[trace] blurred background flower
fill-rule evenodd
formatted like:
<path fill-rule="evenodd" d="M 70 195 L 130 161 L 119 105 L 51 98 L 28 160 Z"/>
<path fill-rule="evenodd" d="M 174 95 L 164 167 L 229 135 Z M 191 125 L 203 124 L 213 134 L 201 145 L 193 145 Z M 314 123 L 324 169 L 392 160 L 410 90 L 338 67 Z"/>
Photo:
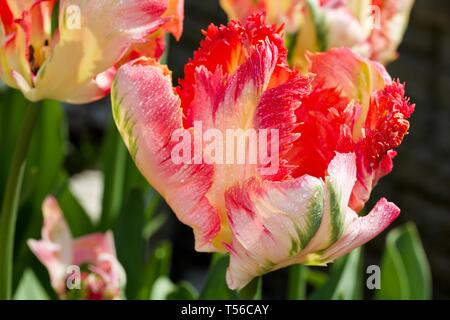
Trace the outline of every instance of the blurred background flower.
<path fill-rule="evenodd" d="M 61 299 L 84 299 L 91 300 L 118 299 L 123 297 L 122 290 L 126 282 L 126 276 L 123 268 L 117 259 L 112 232 L 89 234 L 74 240 L 56 199 L 48 196 L 43 203 L 44 224 L 42 230 L 42 240 L 28 240 L 28 244 L 33 252 L 45 266 L 50 274 L 51 284 Z M 69 283 L 77 288 L 70 288 Z"/>
<path fill-rule="evenodd" d="M 183 1 L 172 0 L 169 7 L 167 1 L 151 1 L 133 0 L 125 2 L 116 1 L 42 0 L 25 1 L 1 0 L 0 15 L 1 19 L 0 48 L 0 77 L 10 86 L 21 90 L 27 99 L 34 101 L 45 99 L 52 99 L 74 103 L 87 103 L 101 98 L 107 95 L 118 63 L 134 57 L 138 54 L 149 54 L 159 57 L 164 50 L 164 32 L 169 31 L 179 37 L 182 31 Z M 52 22 L 52 18 L 55 14 L 58 18 L 57 29 Z"/>
<path fill-rule="evenodd" d="M 258 12 L 266 12 L 269 22 L 279 24 L 284 23 L 286 27 L 285 31 L 292 64 L 302 68 L 306 67 L 305 53 L 323 51 L 333 48 L 342 47 L 348 47 L 366 57 L 385 64 L 394 60 L 397 56 L 397 50 L 407 26 L 414 0 L 299 0 L 289 1 L 267 0 L 246 0 L 242 1 L 230 0 L 221 0 L 221 5 L 231 19 L 245 20 L 247 15 Z"/>

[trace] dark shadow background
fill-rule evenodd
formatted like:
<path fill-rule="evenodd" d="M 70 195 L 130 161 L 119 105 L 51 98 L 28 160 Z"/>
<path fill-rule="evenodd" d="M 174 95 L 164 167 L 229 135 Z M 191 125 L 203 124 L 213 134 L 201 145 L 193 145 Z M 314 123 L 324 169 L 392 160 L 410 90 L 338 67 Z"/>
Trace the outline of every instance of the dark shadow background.
<path fill-rule="evenodd" d="M 394 225 L 400 225 L 408 221 L 414 221 L 418 227 L 432 271 L 433 279 L 433 295 L 435 299 L 450 298 L 450 80 L 450 0 L 416 0 L 409 27 L 404 40 L 399 50 L 400 59 L 388 66 L 389 74 L 407 84 L 407 92 L 417 107 L 412 119 L 410 134 L 399 150 L 393 173 L 383 179 L 373 193 L 368 207 L 373 205 L 376 200 L 383 196 L 394 202 L 402 209 L 402 215 Z M 96 166 L 98 149 L 104 131 L 110 118 L 109 101 L 103 101 L 92 107 L 67 107 L 70 127 L 71 151 L 67 161 L 67 166 L 72 173 Z M 198 47 L 202 36 L 200 30 L 206 28 L 209 23 L 226 23 L 227 19 L 216 0 L 201 1 L 197 0 L 186 0 L 184 33 L 180 43 L 171 42 L 168 62 L 175 79 L 182 77 L 184 65 Z M 198 286 L 203 282 L 210 259 L 209 255 L 194 252 L 192 231 L 175 220 L 172 216 L 163 233 L 165 237 L 171 238 L 174 245 L 174 253 L 172 267 L 172 280 L 188 279 Z M 265 298 L 284 298 L 286 283 L 286 269 L 268 275 L 264 279 Z M 367 264 L 379 263 L 381 252 L 384 245 L 385 233 L 367 245 L 365 251 Z"/>

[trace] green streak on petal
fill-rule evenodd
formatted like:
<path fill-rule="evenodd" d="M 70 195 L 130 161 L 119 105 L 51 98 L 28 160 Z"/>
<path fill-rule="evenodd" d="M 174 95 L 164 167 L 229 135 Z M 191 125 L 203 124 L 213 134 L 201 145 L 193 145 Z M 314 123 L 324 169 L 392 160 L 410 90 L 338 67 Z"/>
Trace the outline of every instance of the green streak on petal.
<path fill-rule="evenodd" d="M 329 191 L 330 215 L 331 222 L 331 226 L 330 243 L 334 243 L 342 236 L 344 229 L 344 214 L 341 209 L 340 202 L 340 197 L 329 180 L 327 180 L 327 187 Z"/>
<path fill-rule="evenodd" d="M 126 144 L 133 159 L 136 160 L 136 156 L 138 151 L 138 144 L 137 139 L 134 133 L 135 122 L 131 113 L 124 108 L 123 104 L 125 97 L 118 97 L 117 93 L 116 82 L 114 81 L 112 88 L 111 100 L 112 106 L 112 112 L 117 126 Z"/>
<path fill-rule="evenodd" d="M 297 238 L 292 240 L 292 244 L 289 255 L 293 256 L 299 253 L 300 250 L 306 247 L 317 232 L 320 227 L 322 219 L 323 213 L 323 186 L 317 186 L 314 193 L 309 201 L 307 212 L 305 214 L 305 218 L 303 230 L 300 226 L 296 225 L 295 227 L 297 235 Z"/>
<path fill-rule="evenodd" d="M 308 212 L 306 218 L 306 230 L 307 232 L 300 235 L 300 240 L 302 245 L 302 249 L 306 247 L 317 232 L 320 227 L 322 219 L 323 213 L 323 190 L 322 186 L 318 186 L 315 191 L 312 197 L 308 206 Z"/>

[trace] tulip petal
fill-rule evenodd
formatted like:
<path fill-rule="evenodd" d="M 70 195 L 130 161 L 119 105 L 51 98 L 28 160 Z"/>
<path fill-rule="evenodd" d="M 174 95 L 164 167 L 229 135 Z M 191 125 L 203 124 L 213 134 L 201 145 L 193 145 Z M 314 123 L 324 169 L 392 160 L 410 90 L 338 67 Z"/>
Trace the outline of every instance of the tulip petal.
<path fill-rule="evenodd" d="M 94 264 L 97 262 L 99 255 L 103 254 L 107 254 L 115 257 L 116 255 L 114 240 L 113 236 L 111 232 L 105 233 L 98 233 L 90 234 L 86 236 L 78 238 L 74 240 L 73 248 L 74 252 L 73 257 L 73 264 L 80 265 L 87 263 L 90 264 Z"/>
<path fill-rule="evenodd" d="M 297 256 L 303 249 L 307 247 L 321 225 L 324 193 L 322 180 L 309 176 L 305 176 L 295 180 L 279 182 L 263 181 L 254 179 L 245 184 L 231 188 L 226 194 L 226 203 L 228 211 L 230 225 L 235 239 L 229 248 L 231 254 L 230 265 L 228 272 L 228 283 L 231 288 L 241 288 L 255 276 L 283 266 Z M 243 274 L 237 270 L 247 267 L 246 281 L 242 280 Z M 253 265 L 253 268 L 248 268 L 247 264 Z"/>
<path fill-rule="evenodd" d="M 172 33 L 177 40 L 179 40 L 181 36 L 183 30 L 184 8 L 184 0 L 169 0 L 168 7 L 166 13 L 162 16 L 165 17 L 170 18 L 170 20 L 164 27 L 165 30 Z"/>
<path fill-rule="evenodd" d="M 42 240 L 28 240 L 28 244 L 31 250 L 46 267 L 50 275 L 52 285 L 58 293 L 62 294 L 65 290 L 65 285 L 64 280 L 66 276 L 66 267 L 72 264 L 73 251 L 72 248 L 73 242 L 71 233 L 65 221 L 61 210 L 56 200 L 52 197 L 47 197 L 43 203 L 44 223 L 42 231 Z"/>
<path fill-rule="evenodd" d="M 60 4 L 59 31 L 59 40 L 45 64 L 40 68 L 35 81 L 35 89 L 30 93 L 28 99 L 37 100 L 44 98 L 51 98 L 76 103 L 83 103 L 102 97 L 105 93 L 103 88 L 95 86 L 94 78 L 100 73 L 108 69 L 120 60 L 132 44 L 142 42 L 146 36 L 153 32 L 166 21 L 160 16 L 166 11 L 166 1 L 152 0 L 132 0 L 126 1 L 94 0 L 62 0 Z M 68 8 L 78 8 L 81 15 L 81 25 L 71 24 L 70 18 L 77 19 L 68 15 Z"/>
<path fill-rule="evenodd" d="M 400 209 L 394 204 L 383 198 L 382 197 L 368 215 L 360 218 L 355 212 L 348 208 L 347 216 L 348 215 L 351 221 L 348 225 L 342 237 L 336 242 L 321 254 L 320 260 L 324 263 L 330 262 L 348 253 L 354 249 L 364 244 L 374 238 L 390 225 L 400 214 Z"/>
<path fill-rule="evenodd" d="M 368 216 L 360 218 L 348 206 L 351 193 L 356 180 L 355 154 L 337 154 L 328 167 L 328 174 L 325 181 L 306 175 L 298 179 L 276 182 L 253 179 L 245 184 L 233 187 L 226 194 L 226 203 L 233 236 L 233 240 L 227 247 L 231 255 L 227 278 L 230 288 L 239 289 L 246 285 L 253 277 L 296 263 L 315 265 L 324 265 L 368 241 L 380 233 L 398 216 L 399 210 L 396 206 L 382 199 Z"/>
<path fill-rule="evenodd" d="M 355 125 L 353 130 L 354 136 L 357 141 L 362 136 L 361 129 L 367 116 L 369 109 L 371 96 L 373 92 L 380 90 L 392 82 L 390 77 L 382 65 L 375 62 L 363 58 L 346 48 L 331 49 L 326 53 L 309 54 L 308 58 L 310 61 L 309 71 L 316 74 L 316 81 L 323 84 L 324 88 L 336 88 L 342 91 L 342 95 L 359 102 L 362 108 L 360 117 Z"/>
<path fill-rule="evenodd" d="M 180 106 L 180 100 L 173 92 L 170 73 L 166 68 L 148 60 L 142 59 L 125 65 L 119 69 L 113 88 L 112 96 L 113 112 L 116 123 L 139 169 L 149 182 L 166 200 L 181 221 L 193 228 L 196 238 L 196 250 L 201 251 L 212 251 L 211 241 L 220 229 L 220 220 L 216 210 L 211 205 L 205 196 L 212 183 L 214 171 L 212 166 L 205 164 L 193 164 L 192 158 L 188 158 L 192 164 L 180 163 L 176 165 L 172 158 L 172 152 L 178 141 L 172 141 L 172 134 L 178 131 L 182 136 L 187 135 L 191 139 L 191 132 L 182 128 L 182 110 Z"/>

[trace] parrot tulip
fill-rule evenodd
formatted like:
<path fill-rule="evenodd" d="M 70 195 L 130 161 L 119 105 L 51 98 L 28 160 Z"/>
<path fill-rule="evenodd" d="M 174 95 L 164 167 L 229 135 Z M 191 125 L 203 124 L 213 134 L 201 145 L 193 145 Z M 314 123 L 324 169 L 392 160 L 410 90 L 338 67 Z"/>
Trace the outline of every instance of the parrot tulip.
<path fill-rule="evenodd" d="M 309 73 L 301 74 L 287 66 L 287 53 L 280 28 L 266 24 L 263 15 L 257 14 L 249 17 L 245 23 L 230 21 L 227 26 L 209 26 L 200 47 L 185 68 L 185 75 L 176 89 L 172 87 L 171 73 L 167 68 L 150 59 L 139 59 L 120 67 L 112 89 L 113 114 L 119 130 L 139 169 L 153 187 L 160 192 L 180 220 L 194 229 L 197 251 L 230 252 L 230 264 L 227 274 L 228 286 L 233 289 L 243 288 L 253 277 L 296 263 L 324 265 L 370 240 L 386 228 L 399 214 L 399 208 L 382 198 L 367 216 L 357 216 L 377 181 L 392 170 L 392 159 L 409 128 L 408 118 L 414 110 L 404 95 L 404 86 L 389 77 L 383 66 L 359 56 L 348 49 L 336 49 L 325 53 L 308 55 Z M 260 148 L 252 146 L 250 130 L 277 132 L 261 140 L 279 148 Z M 247 160 L 243 162 L 217 161 L 218 153 L 230 150 Z M 229 146 L 229 140 L 223 141 L 229 130 L 248 143 Z M 250 161 L 254 152 L 259 155 L 269 150 L 269 161 Z M 279 164 L 276 170 L 268 174 L 263 172 L 273 161 Z"/>
<path fill-rule="evenodd" d="M 52 286 L 61 299 L 86 299 L 90 300 L 117 299 L 122 297 L 121 290 L 126 280 L 125 273 L 116 256 L 113 236 L 111 232 L 90 234 L 77 239 L 73 239 L 57 201 L 52 197 L 47 197 L 43 203 L 44 225 L 42 231 L 42 240 L 29 240 L 28 244 L 33 252 L 49 271 Z M 79 287 L 75 287 L 78 282 Z"/>
<path fill-rule="evenodd" d="M 171 32 L 177 37 L 181 35 L 183 14 L 183 0 L 132 0 L 126 1 L 112 0 L 19 0 L 0 0 L 0 77 L 9 86 L 21 90 L 28 100 L 37 101 L 48 98 L 73 103 L 85 103 L 100 99 L 108 94 L 117 66 L 140 54 L 147 54 L 158 58 L 164 49 L 164 32 Z M 59 8 L 57 29 L 52 27 L 52 14 Z"/>

